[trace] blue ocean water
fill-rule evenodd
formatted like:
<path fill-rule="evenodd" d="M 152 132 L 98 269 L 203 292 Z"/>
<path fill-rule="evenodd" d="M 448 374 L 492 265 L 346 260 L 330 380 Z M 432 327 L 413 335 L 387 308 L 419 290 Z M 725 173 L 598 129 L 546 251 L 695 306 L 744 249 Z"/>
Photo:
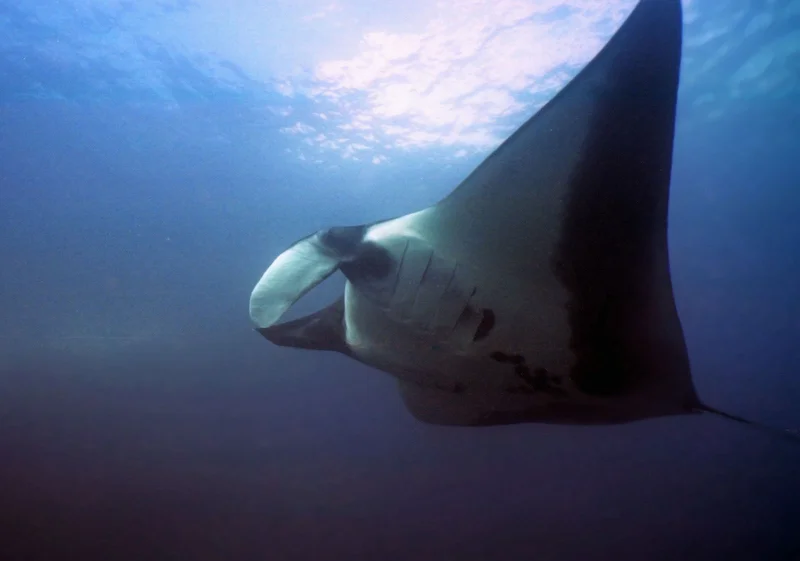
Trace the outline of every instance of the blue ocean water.
<path fill-rule="evenodd" d="M 264 269 L 289 244 L 323 226 L 362 223 L 415 211 L 443 197 L 597 51 L 633 6 L 633 2 L 471 2 L 462 4 L 266 3 L 0 0 L 0 435 L 0 560 L 141 559 L 449 559 L 788 560 L 800 558 L 800 446 L 714 417 L 667 418 L 611 427 L 516 426 L 475 429 L 425 426 L 406 413 L 391 377 L 338 355 L 279 349 L 253 332 L 247 316 L 248 295 Z M 687 3 L 670 210 L 670 253 L 675 292 L 700 396 L 716 407 L 779 427 L 800 427 L 800 253 L 800 30 L 800 1 L 695 0 Z M 339 295 L 340 279 L 321 286 L 297 305 L 296 314 L 316 310 Z"/>

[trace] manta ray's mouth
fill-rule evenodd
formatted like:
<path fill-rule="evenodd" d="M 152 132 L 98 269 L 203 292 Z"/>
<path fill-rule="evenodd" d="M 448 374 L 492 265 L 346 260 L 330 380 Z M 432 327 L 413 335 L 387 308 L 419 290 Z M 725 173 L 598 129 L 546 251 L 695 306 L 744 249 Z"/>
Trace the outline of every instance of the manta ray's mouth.
<path fill-rule="evenodd" d="M 295 319 L 276 323 L 270 326 L 255 328 L 261 335 L 274 344 L 286 347 L 302 348 L 314 350 L 326 350 L 342 352 L 346 354 L 351 353 L 345 344 L 343 334 L 344 310 L 344 298 L 342 297 L 333 304 L 314 313 Z"/>

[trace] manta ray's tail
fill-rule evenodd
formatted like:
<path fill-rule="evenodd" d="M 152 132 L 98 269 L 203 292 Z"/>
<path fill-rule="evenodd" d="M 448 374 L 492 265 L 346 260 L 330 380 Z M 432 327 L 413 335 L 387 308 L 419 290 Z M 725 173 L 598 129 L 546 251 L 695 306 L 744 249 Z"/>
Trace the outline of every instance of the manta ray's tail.
<path fill-rule="evenodd" d="M 745 424 L 771 434 L 782 436 L 800 443 L 800 430 L 795 429 L 781 428 L 770 426 L 729 413 L 720 410 L 700 402 L 700 404 L 694 408 L 694 412 L 705 413 L 709 413 L 740 423 Z"/>

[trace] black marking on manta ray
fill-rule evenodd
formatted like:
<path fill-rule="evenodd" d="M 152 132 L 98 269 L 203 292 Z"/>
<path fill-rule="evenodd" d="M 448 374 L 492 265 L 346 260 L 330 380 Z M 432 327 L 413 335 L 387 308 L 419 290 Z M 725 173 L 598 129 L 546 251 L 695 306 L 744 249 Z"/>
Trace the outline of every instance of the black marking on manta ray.
<path fill-rule="evenodd" d="M 566 397 L 567 393 L 566 391 L 559 387 L 552 385 L 556 380 L 559 385 L 561 382 L 557 376 L 551 376 L 545 368 L 539 367 L 534 370 L 533 377 L 533 383 L 535 388 L 556 397 Z"/>
<path fill-rule="evenodd" d="M 458 266 L 456 263 L 456 266 L 451 269 L 449 277 L 447 282 L 442 293 L 445 294 L 449 291 L 451 286 L 456 279 L 456 273 Z M 433 317 L 431 318 L 428 324 L 428 329 L 432 328 L 432 325 L 436 320 L 438 313 Z"/>
<path fill-rule="evenodd" d="M 463 322 L 468 320 L 474 312 L 474 308 L 469 304 L 472 300 L 477 292 L 477 288 L 474 286 L 468 297 L 465 304 L 459 317 L 454 325 L 453 330 L 459 324 Z"/>
<path fill-rule="evenodd" d="M 493 328 L 496 322 L 496 317 L 492 309 L 488 308 L 484 308 L 482 311 L 483 315 L 473 338 L 474 343 L 487 337 Z"/>
<path fill-rule="evenodd" d="M 390 298 L 394 298 L 397 291 L 398 285 L 400 284 L 402 268 L 406 258 L 408 251 L 410 241 L 406 240 L 403 247 L 403 251 L 399 259 L 396 264 L 395 271 L 395 276 L 393 281 L 393 285 L 390 294 Z"/>
<path fill-rule="evenodd" d="M 419 281 L 420 286 L 424 285 L 430 270 L 431 265 L 433 261 L 434 255 L 432 251 L 428 253 L 428 258 L 426 264 Z M 414 301 L 412 305 L 412 310 L 416 307 L 420 296 L 420 292 L 418 289 L 414 297 Z M 406 243 L 403 256 L 405 256 L 408 247 L 408 243 Z"/>
<path fill-rule="evenodd" d="M 525 362 L 524 356 L 520 355 L 509 355 L 503 352 L 499 351 L 493 351 L 489 356 L 494 360 L 502 363 L 521 364 Z"/>
<path fill-rule="evenodd" d="M 501 363 L 509 363 L 514 365 L 515 374 L 525 382 L 525 386 L 514 385 L 506 388 L 507 393 L 525 393 L 529 394 L 541 392 L 550 394 L 555 397 L 567 397 L 567 392 L 560 387 L 562 381 L 556 376 L 551 376 L 546 369 L 542 367 L 538 367 L 534 369 L 532 374 L 524 356 L 520 355 L 509 355 L 500 351 L 495 351 L 490 354 L 490 358 Z"/>
<path fill-rule="evenodd" d="M 489 308 L 483 308 L 477 309 L 470 304 L 477 292 L 477 288 L 475 286 L 470 293 L 463 308 L 458 318 L 452 327 L 451 333 L 455 331 L 459 325 L 461 325 L 468 321 L 477 314 L 481 314 L 481 319 L 473 335 L 472 343 L 486 338 L 494 327 L 496 322 L 496 317 L 493 310 Z M 454 271 L 447 285 L 448 290 L 455 277 Z"/>
<path fill-rule="evenodd" d="M 545 393 L 555 397 L 567 397 L 567 392 L 561 388 L 552 385 L 552 381 L 553 377 L 549 376 L 547 370 L 543 368 L 536 368 L 531 375 L 530 370 L 526 365 L 516 365 L 515 372 L 527 385 L 530 389 L 532 393 Z"/>
<path fill-rule="evenodd" d="M 455 394 L 462 394 L 466 391 L 466 387 L 461 382 L 455 382 L 451 385 L 449 385 L 434 381 L 413 381 L 412 383 L 421 388 L 433 389 Z"/>
<path fill-rule="evenodd" d="M 427 261 L 424 269 L 420 278 L 420 285 L 423 285 L 425 282 L 431 266 L 434 256 L 433 251 L 429 252 Z M 419 296 L 418 292 L 416 296 Z M 416 297 L 415 298 L 415 304 L 416 302 Z"/>

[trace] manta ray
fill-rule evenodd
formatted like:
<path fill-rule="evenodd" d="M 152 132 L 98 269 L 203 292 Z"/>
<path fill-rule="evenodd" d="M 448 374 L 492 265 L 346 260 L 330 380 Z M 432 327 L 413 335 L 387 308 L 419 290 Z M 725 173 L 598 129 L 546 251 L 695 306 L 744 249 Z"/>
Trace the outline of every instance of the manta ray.
<path fill-rule="evenodd" d="M 711 412 L 741 422 L 757 424 L 703 404 L 694 387 L 687 349 L 673 294 L 667 240 L 668 205 L 681 51 L 682 17 L 680 0 L 641 0 L 602 50 L 553 98 L 494 151 L 442 201 L 418 212 L 369 224 L 326 228 L 295 243 L 275 259 L 255 286 L 250 299 L 250 316 L 262 336 L 279 346 L 338 352 L 396 377 L 405 407 L 420 421 L 439 425 L 482 426 L 529 422 L 583 425 L 623 423 L 657 417 Z M 293 303 L 337 270 L 347 278 L 342 296 L 328 307 L 297 320 L 278 322 Z"/>

